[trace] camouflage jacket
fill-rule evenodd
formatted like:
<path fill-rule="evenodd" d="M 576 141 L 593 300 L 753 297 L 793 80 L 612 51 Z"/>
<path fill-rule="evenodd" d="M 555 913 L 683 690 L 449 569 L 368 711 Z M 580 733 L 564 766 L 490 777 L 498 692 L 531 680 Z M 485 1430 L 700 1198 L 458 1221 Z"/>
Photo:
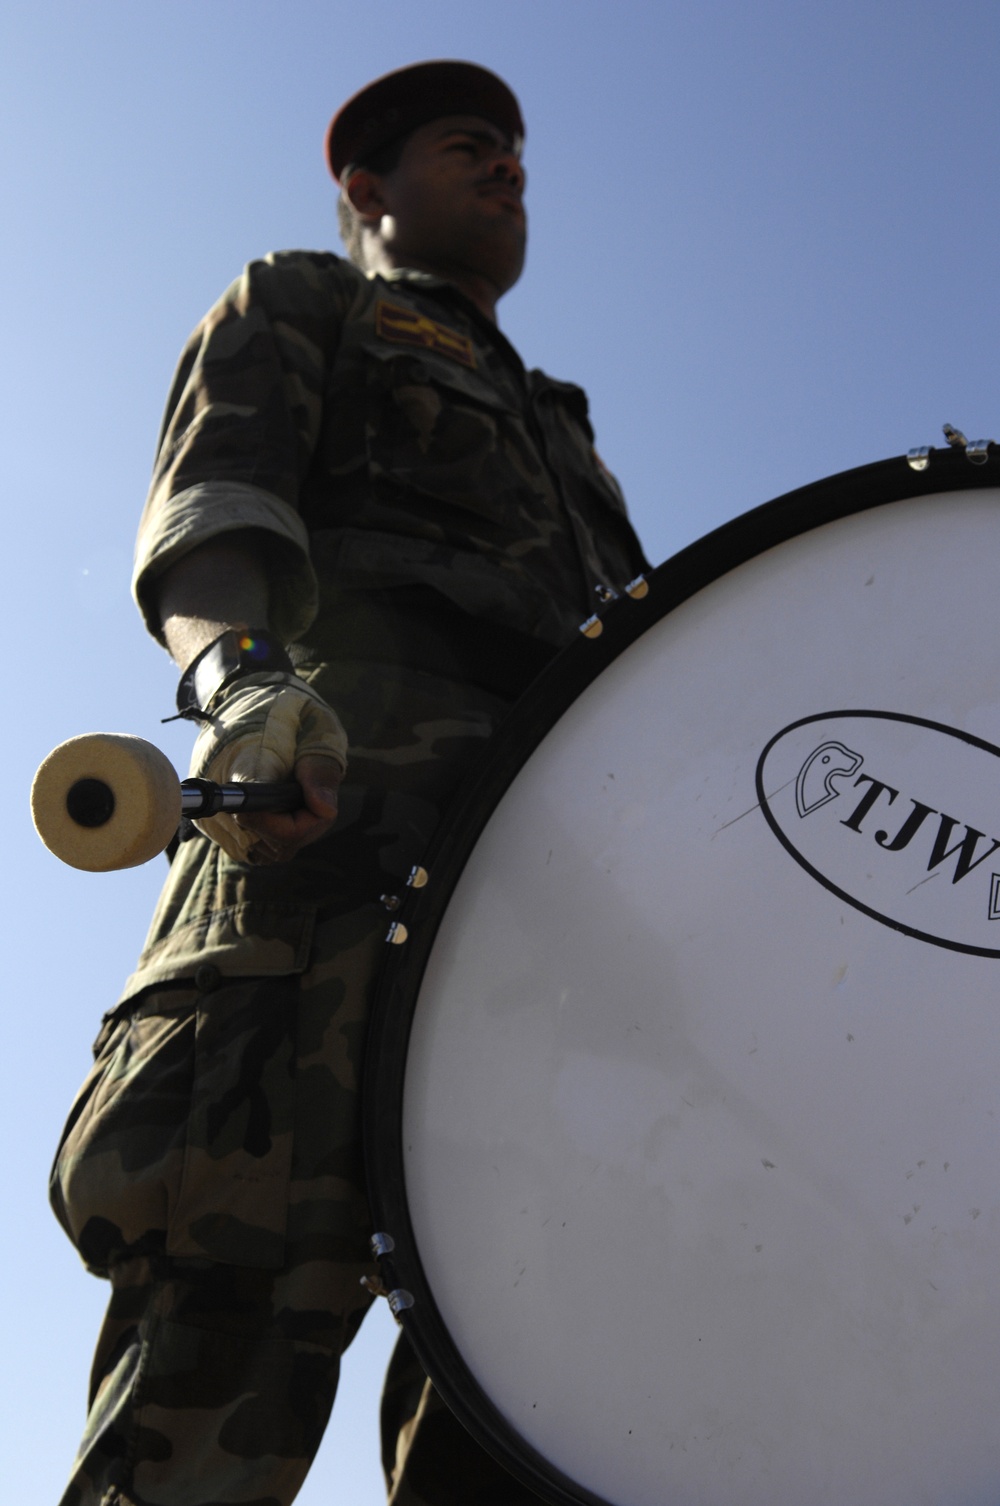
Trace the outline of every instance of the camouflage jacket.
<path fill-rule="evenodd" d="M 428 584 L 468 612 L 562 646 L 594 608 L 596 586 L 622 587 L 645 566 L 617 484 L 597 459 L 583 390 L 526 369 L 502 334 L 447 282 L 412 270 L 370 278 L 330 253 L 290 252 L 251 263 L 197 329 L 184 352 L 169 400 L 154 478 L 139 532 L 134 590 L 151 632 L 161 631 L 150 601 L 150 583 L 167 565 L 207 537 L 235 528 L 256 527 L 272 534 L 272 627 L 288 640 L 299 639 L 322 610 L 324 589 L 331 584 Z"/>
<path fill-rule="evenodd" d="M 287 252 L 251 264 L 198 326 L 182 357 L 168 404 L 154 476 L 138 537 L 134 591 L 150 630 L 160 636 L 152 582 L 170 563 L 210 536 L 247 527 L 266 531 L 272 627 L 291 643 L 299 670 L 336 707 L 353 741 L 351 777 L 399 797 L 402 764 L 389 747 L 395 735 L 405 740 L 403 703 L 417 707 L 425 693 L 406 674 L 428 670 L 451 683 L 474 682 L 468 703 L 484 728 L 495 724 L 494 709 L 520 685 L 490 685 L 489 659 L 528 665 L 532 645 L 551 652 L 569 642 L 597 604 L 596 588 L 619 589 L 647 567 L 616 483 L 596 456 L 584 392 L 524 367 L 503 335 L 447 282 L 412 270 L 371 278 L 329 253 Z M 336 883 L 322 853 L 305 854 L 282 880 L 230 862 L 200 839 L 181 847 L 128 992 L 188 974 L 205 958 L 228 974 L 299 971 L 308 950 L 310 895 Z M 351 660 L 381 661 L 396 704 L 392 714 L 364 694 Z M 349 798 L 337 823 L 342 860 L 351 852 Z M 424 795 L 436 777 L 436 752 L 410 793 Z M 437 710 L 413 710 L 410 723 L 445 725 Z"/>

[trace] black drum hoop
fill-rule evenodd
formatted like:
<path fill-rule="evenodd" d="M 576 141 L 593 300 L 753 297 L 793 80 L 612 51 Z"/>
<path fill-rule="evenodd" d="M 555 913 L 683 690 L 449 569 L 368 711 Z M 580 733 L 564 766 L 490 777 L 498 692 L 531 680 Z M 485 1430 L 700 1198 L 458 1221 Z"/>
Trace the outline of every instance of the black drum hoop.
<path fill-rule="evenodd" d="M 1000 446 L 991 443 L 984 458 L 975 460 L 962 449 L 930 449 L 922 469 L 903 456 L 846 471 L 781 496 L 739 516 L 697 540 L 651 572 L 645 597 L 615 599 L 603 613 L 600 636 L 574 641 L 547 666 L 510 711 L 480 761 L 460 787 L 422 862 L 430 878 L 425 888 L 410 890 L 396 918 L 408 934 L 404 945 L 387 945 L 368 1035 L 364 1076 L 364 1130 L 366 1173 L 375 1230 L 391 1237 L 392 1247 L 380 1254 L 381 1280 L 387 1292 L 406 1295 L 393 1303 L 397 1318 L 437 1390 L 470 1434 L 516 1478 L 553 1506 L 615 1506 L 559 1471 L 515 1431 L 476 1381 L 447 1330 L 421 1266 L 407 1200 L 403 1154 L 403 1098 L 410 1033 L 421 982 L 449 901 L 480 835 L 525 762 L 570 707 L 613 661 L 674 609 L 730 571 L 776 546 L 831 522 L 888 504 L 946 492 L 978 490 L 1000 485 Z"/>

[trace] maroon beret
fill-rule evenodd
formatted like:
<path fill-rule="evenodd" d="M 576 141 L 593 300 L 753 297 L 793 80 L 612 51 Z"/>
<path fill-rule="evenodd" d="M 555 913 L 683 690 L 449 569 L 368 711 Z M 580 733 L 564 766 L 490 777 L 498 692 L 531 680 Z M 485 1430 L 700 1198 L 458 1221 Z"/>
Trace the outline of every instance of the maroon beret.
<path fill-rule="evenodd" d="M 332 119 L 326 135 L 326 156 L 332 175 L 338 182 L 346 167 L 362 163 L 382 147 L 433 120 L 451 114 L 478 115 L 498 127 L 519 150 L 525 134 L 518 101 L 506 84 L 489 70 L 466 62 L 443 60 L 415 64 L 379 77 L 348 100 Z"/>

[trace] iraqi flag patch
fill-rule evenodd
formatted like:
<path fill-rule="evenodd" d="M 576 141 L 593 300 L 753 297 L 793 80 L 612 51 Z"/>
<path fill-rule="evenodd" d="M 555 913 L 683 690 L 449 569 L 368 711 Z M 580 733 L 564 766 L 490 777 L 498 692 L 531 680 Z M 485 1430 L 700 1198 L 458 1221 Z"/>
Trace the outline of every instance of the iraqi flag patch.
<path fill-rule="evenodd" d="M 376 307 L 376 332 L 382 338 L 393 343 L 430 350 L 448 357 L 471 369 L 475 369 L 477 363 L 472 342 L 468 337 L 414 310 L 379 300 Z"/>

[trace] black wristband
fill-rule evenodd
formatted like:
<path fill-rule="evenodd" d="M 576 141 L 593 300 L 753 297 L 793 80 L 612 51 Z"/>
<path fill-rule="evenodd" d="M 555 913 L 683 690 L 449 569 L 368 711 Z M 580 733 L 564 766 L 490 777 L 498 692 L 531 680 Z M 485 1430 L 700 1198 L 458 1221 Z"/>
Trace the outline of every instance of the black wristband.
<path fill-rule="evenodd" d="M 202 719 L 211 700 L 228 682 L 259 672 L 280 672 L 294 673 L 294 666 L 283 646 L 265 629 L 252 628 L 245 630 L 229 629 L 207 646 L 188 666 L 179 683 L 176 700 L 179 716 Z"/>

